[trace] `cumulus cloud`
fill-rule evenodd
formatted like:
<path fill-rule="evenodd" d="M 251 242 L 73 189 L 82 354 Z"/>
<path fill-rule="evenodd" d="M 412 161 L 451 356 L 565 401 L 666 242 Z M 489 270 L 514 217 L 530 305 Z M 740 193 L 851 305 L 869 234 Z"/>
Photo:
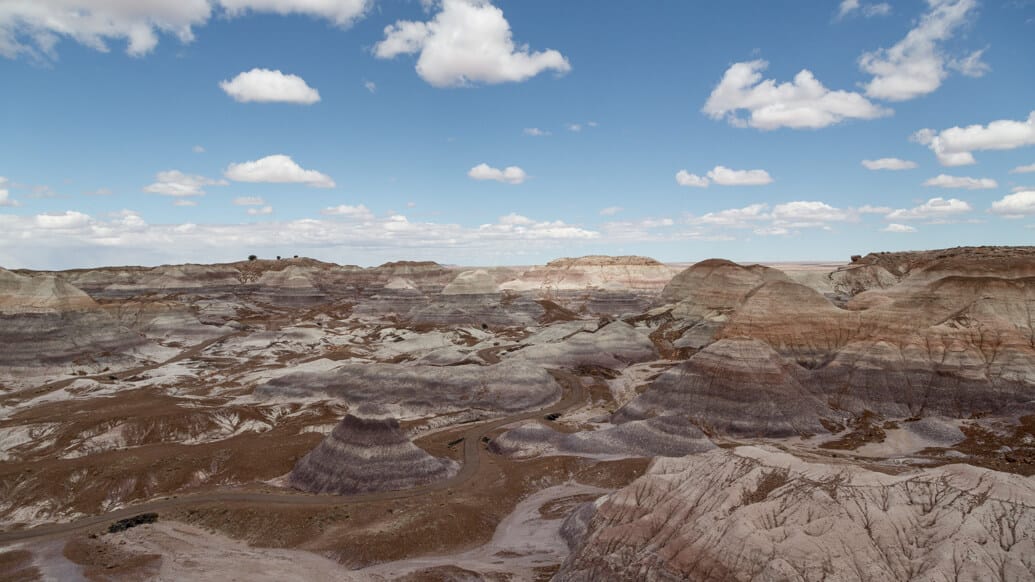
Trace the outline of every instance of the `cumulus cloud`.
<path fill-rule="evenodd" d="M 8 189 L 0 187 L 0 207 L 15 207 L 20 205 L 19 201 L 10 198 L 10 193 Z"/>
<path fill-rule="evenodd" d="M 967 22 L 977 5 L 976 0 L 928 0 L 929 11 L 922 16 L 918 24 L 901 41 L 890 47 L 863 54 L 859 60 L 860 69 L 873 76 L 865 85 L 866 95 L 873 98 L 895 101 L 909 100 L 936 91 L 947 76 L 947 66 L 952 60 L 945 55 L 942 45 L 953 37 L 956 31 Z M 957 68 L 963 69 L 973 75 L 980 75 L 986 67 L 980 61 L 981 53 L 977 52 L 957 64 Z"/>
<path fill-rule="evenodd" d="M 362 204 L 354 206 L 341 204 L 337 206 L 325 208 L 321 212 L 323 215 L 344 217 L 350 219 L 368 221 L 374 219 L 374 215 L 366 206 Z"/>
<path fill-rule="evenodd" d="M 1009 171 L 1012 174 L 1035 173 L 1035 162 L 1033 164 L 1016 167 Z"/>
<path fill-rule="evenodd" d="M 613 216 L 618 214 L 624 210 L 621 206 L 611 206 L 602 209 L 598 212 L 602 216 Z"/>
<path fill-rule="evenodd" d="M 883 232 L 896 233 L 912 233 L 917 232 L 917 229 L 913 226 L 896 223 L 889 223 L 885 228 L 881 229 Z"/>
<path fill-rule="evenodd" d="M 840 222 L 854 219 L 852 213 L 832 206 L 820 201 L 795 201 L 787 203 L 779 204 L 774 207 L 771 215 L 774 225 L 793 228 L 821 227 L 830 222 Z"/>
<path fill-rule="evenodd" d="M 262 206 L 266 204 L 265 200 L 261 197 L 247 196 L 237 197 L 233 200 L 233 205 L 244 206 Z"/>
<path fill-rule="evenodd" d="M 247 208 L 247 214 L 252 216 L 269 215 L 273 213 L 273 207 L 268 205 L 260 208 Z"/>
<path fill-rule="evenodd" d="M 318 91 L 310 86 L 299 76 L 283 73 L 279 70 L 254 68 L 249 71 L 240 73 L 231 80 L 220 81 L 219 85 L 222 90 L 236 101 L 241 102 L 290 103 L 308 105 L 319 102 L 321 98 Z"/>
<path fill-rule="evenodd" d="M 972 211 L 972 207 L 969 203 L 955 198 L 947 199 L 935 197 L 920 205 L 910 209 L 898 209 L 887 214 L 886 219 L 891 220 L 932 220 L 936 221 L 943 220 Z"/>
<path fill-rule="evenodd" d="M 192 148 L 192 152 L 198 154 L 204 153 L 207 151 L 206 150 L 203 146 L 199 145 L 194 145 Z"/>
<path fill-rule="evenodd" d="M 774 181 L 767 171 L 759 169 L 749 170 L 735 170 L 719 165 L 708 171 L 705 178 L 681 169 L 676 175 L 676 182 L 681 186 L 705 188 L 712 182 L 718 185 L 727 186 L 743 186 L 748 185 L 753 186 L 770 184 Z"/>
<path fill-rule="evenodd" d="M 34 224 L 41 229 L 50 230 L 75 229 L 89 224 L 91 220 L 89 216 L 81 212 L 69 210 L 62 213 L 39 214 L 33 217 Z"/>
<path fill-rule="evenodd" d="M 374 0 L 218 0 L 230 16 L 235 16 L 251 11 L 273 13 L 284 15 L 293 14 L 299 14 L 326 19 L 342 27 L 350 25 L 363 16 L 372 5 Z"/>
<path fill-rule="evenodd" d="M 438 87 L 454 87 L 482 83 L 492 84 L 523 81 L 549 70 L 565 73 L 571 70 L 569 62 L 561 53 L 555 50 L 532 52 L 528 46 L 515 44 L 509 24 L 502 11 L 487 0 L 441 0 L 439 12 L 429 22 L 399 21 L 385 28 L 384 39 L 375 45 L 374 53 L 377 58 L 390 59 L 402 54 L 419 54 L 416 66 L 417 74 L 431 85 Z"/>
<path fill-rule="evenodd" d="M 967 189 L 971 190 L 986 189 L 993 189 L 998 187 L 998 183 L 993 179 L 950 176 L 945 174 L 941 174 L 933 178 L 926 180 L 923 185 L 929 187 L 937 187 L 955 189 Z"/>
<path fill-rule="evenodd" d="M 113 194 L 113 193 L 110 189 L 101 187 L 95 190 L 83 192 L 84 195 L 93 196 L 109 196 Z"/>
<path fill-rule="evenodd" d="M 374 94 L 377 92 L 377 86 L 375 82 L 371 81 L 364 81 L 363 86 L 369 93 Z"/>
<path fill-rule="evenodd" d="M 690 217 L 688 221 L 692 224 L 735 227 L 745 227 L 756 221 L 769 220 L 768 205 L 763 203 L 758 203 L 739 208 L 711 212 L 699 217 Z"/>
<path fill-rule="evenodd" d="M 21 204 L 10 197 L 10 192 L 6 187 L 9 182 L 6 177 L 0 176 L 0 207 L 13 207 L 18 206 Z"/>
<path fill-rule="evenodd" d="M 804 69 L 797 74 L 792 81 L 779 84 L 773 79 L 763 80 L 762 72 L 769 66 L 764 59 L 732 64 L 710 95 L 702 111 L 713 119 L 726 118 L 730 124 L 739 127 L 752 127 L 763 130 L 772 130 L 783 127 L 795 129 L 818 129 L 839 123 L 847 119 L 871 119 L 891 115 L 892 111 L 874 104 L 858 93 L 846 91 L 832 91 L 821 84 L 810 71 Z M 750 114 L 745 120 L 738 115 L 742 109 Z"/>
<path fill-rule="evenodd" d="M 317 188 L 333 188 L 336 184 L 330 177 L 318 171 L 304 169 L 286 155 L 278 154 L 264 157 L 258 160 L 230 164 L 224 173 L 225 178 L 239 182 L 262 183 L 298 183 Z"/>
<path fill-rule="evenodd" d="M 514 185 L 523 183 L 527 178 L 527 174 L 522 168 L 515 166 L 510 166 L 503 169 L 492 167 L 485 163 L 482 163 L 470 169 L 467 175 L 472 179 L 482 181 L 487 180 L 491 180 Z"/>
<path fill-rule="evenodd" d="M 200 196 L 205 194 L 204 187 L 212 185 L 227 186 L 226 180 L 216 180 L 197 175 L 190 175 L 177 170 L 158 172 L 155 178 L 155 182 L 143 188 L 143 192 L 172 196 Z"/>
<path fill-rule="evenodd" d="M 99 51 L 108 53 L 110 41 L 125 42 L 128 55 L 139 57 L 152 52 L 158 43 L 160 34 L 174 35 L 182 44 L 194 41 L 194 28 L 205 25 L 216 11 L 231 17 L 252 11 L 282 14 L 303 14 L 327 19 L 339 25 L 347 25 L 363 15 L 373 0 L 41 0 L 4 0 L 0 5 L 0 55 L 10 58 L 25 56 L 36 59 L 53 59 L 57 57 L 56 46 L 62 38 L 67 38 Z"/>
<path fill-rule="evenodd" d="M 551 135 L 551 132 L 538 128 L 532 127 L 534 128 L 525 128 L 522 133 L 527 136 L 538 137 L 542 137 Z"/>
<path fill-rule="evenodd" d="M 681 186 L 703 188 L 708 186 L 709 182 L 708 178 L 703 177 L 690 173 L 685 169 L 677 172 L 676 176 L 675 176 L 677 184 Z"/>
<path fill-rule="evenodd" d="M 928 146 L 936 155 L 940 163 L 945 166 L 960 166 L 977 163 L 972 152 L 987 150 L 1008 150 L 1035 144 L 1035 110 L 1024 121 L 1002 120 L 993 121 L 986 125 L 976 124 L 964 127 L 955 126 L 938 132 L 932 129 L 922 129 L 913 134 L 912 139 L 921 144 Z"/>
<path fill-rule="evenodd" d="M 1024 190 L 1008 195 L 992 204 L 990 212 L 1001 215 L 1007 218 L 1020 218 L 1028 216 L 1035 216 L 1035 190 Z"/>
<path fill-rule="evenodd" d="M 759 169 L 747 170 L 734 170 L 720 165 L 707 172 L 707 177 L 713 182 L 719 185 L 727 186 L 750 185 L 766 185 L 772 183 L 773 180 L 767 171 Z"/>
<path fill-rule="evenodd" d="M 141 264 L 236 260 L 253 253 L 274 255 L 288 248 L 300 254 L 333 260 L 347 255 L 352 260 L 368 264 L 413 257 L 455 261 L 488 260 L 505 253 L 512 256 L 515 249 L 526 252 L 572 253 L 579 244 L 600 240 L 600 232 L 558 220 L 499 221 L 472 227 L 446 223 L 413 221 L 400 214 L 364 221 L 355 221 L 344 228 L 338 216 L 281 221 L 258 221 L 233 224 L 149 224 L 137 215 L 92 217 L 77 211 L 69 211 L 61 214 L 26 216 L 0 214 L 0 264 L 41 268 L 65 268 L 118 261 Z M 32 245 L 24 245 L 23 240 L 37 241 Z"/>
<path fill-rule="evenodd" d="M 890 170 L 895 171 L 913 169 L 917 167 L 916 162 L 894 158 L 881 158 L 876 160 L 864 160 L 861 162 L 864 167 L 870 170 Z"/>

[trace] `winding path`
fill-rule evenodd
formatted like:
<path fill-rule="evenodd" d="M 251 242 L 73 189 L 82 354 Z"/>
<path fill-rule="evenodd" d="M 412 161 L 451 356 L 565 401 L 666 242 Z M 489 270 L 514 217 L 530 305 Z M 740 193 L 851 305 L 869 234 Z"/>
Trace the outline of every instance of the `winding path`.
<path fill-rule="evenodd" d="M 162 498 L 123 508 L 107 513 L 85 517 L 71 522 L 45 525 L 23 530 L 0 532 L 0 545 L 60 537 L 80 532 L 145 512 L 158 512 L 216 503 L 260 503 L 269 505 L 322 506 L 330 507 L 346 503 L 390 500 L 416 497 L 430 493 L 460 487 L 472 479 L 480 471 L 482 456 L 488 454 L 482 446 L 482 438 L 490 432 L 506 425 L 547 415 L 564 412 L 582 403 L 586 396 L 581 382 L 573 373 L 555 370 L 551 372 L 563 388 L 563 396 L 557 403 L 546 407 L 476 424 L 464 431 L 464 461 L 460 470 L 451 478 L 410 489 L 342 496 L 328 495 L 316 495 L 288 492 L 267 493 L 232 490 L 213 491 Z"/>

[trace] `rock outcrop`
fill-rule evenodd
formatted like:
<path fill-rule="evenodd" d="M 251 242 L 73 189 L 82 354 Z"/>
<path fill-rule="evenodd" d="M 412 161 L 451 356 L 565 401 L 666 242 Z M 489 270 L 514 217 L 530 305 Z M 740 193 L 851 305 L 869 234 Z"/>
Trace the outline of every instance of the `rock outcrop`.
<path fill-rule="evenodd" d="M 602 458 L 680 456 L 712 450 L 717 447 L 704 434 L 685 417 L 666 415 L 640 421 L 635 421 L 600 430 L 569 433 L 558 432 L 538 423 L 529 424 L 506 432 L 492 441 L 491 448 L 494 452 L 516 458 L 525 458 L 540 455 L 575 455 Z"/>
<path fill-rule="evenodd" d="M 490 413 L 512 412 L 543 407 L 560 398 L 561 388 L 550 374 L 540 367 L 521 362 L 505 362 L 489 366 L 465 365 L 444 367 L 420 365 L 404 366 L 388 364 L 346 364 L 328 372 L 296 373 L 277 378 L 257 387 L 255 392 L 260 398 L 307 397 L 336 398 L 365 414 L 370 412 L 404 418 L 467 410 L 474 410 Z"/>
<path fill-rule="evenodd" d="M 536 291 L 544 293 L 555 291 L 577 291 L 591 289 L 631 291 L 658 291 L 671 279 L 676 271 L 652 258 L 633 256 L 585 256 L 587 257 L 557 259 L 544 266 L 531 268 L 515 280 L 501 284 L 501 289 L 519 291 Z"/>
<path fill-rule="evenodd" d="M 673 413 L 681 414 L 713 433 L 738 437 L 751 436 L 781 437 L 795 435 L 810 435 L 826 431 L 820 421 L 835 414 L 801 383 L 800 378 L 805 375 L 798 366 L 786 362 L 767 344 L 758 340 L 730 339 L 713 343 L 684 363 L 665 372 L 641 395 L 635 398 L 615 414 L 615 421 L 619 423 Z"/>
<path fill-rule="evenodd" d="M 312 493 L 347 495 L 351 494 L 405 489 L 449 478 L 460 469 L 455 461 L 433 457 L 412 443 L 401 429 L 395 418 L 361 418 L 350 414 L 346 416 L 320 444 L 299 461 L 290 474 L 288 481 L 292 487 Z"/>
<path fill-rule="evenodd" d="M 4 347 L 0 352 L 0 369 L 13 385 L 30 380 L 38 381 L 43 377 L 66 374 L 73 371 L 95 373 L 105 368 L 116 368 L 132 365 L 143 352 L 153 348 L 142 335 L 124 327 L 84 292 L 56 277 L 47 275 L 28 277 L 0 269 L 0 338 Z"/>
<path fill-rule="evenodd" d="M 611 495 L 577 510 L 563 529 L 575 549 L 554 579 L 564 582 L 590 580 L 704 581 L 851 580 L 864 582 L 894 580 L 1026 580 L 1035 577 L 1035 537 L 1035 510 L 1027 500 L 1035 499 L 1035 486 L 1030 479 L 960 464 L 889 475 L 853 466 L 810 463 L 767 448 L 742 447 L 679 458 L 658 458 L 645 476 Z"/>

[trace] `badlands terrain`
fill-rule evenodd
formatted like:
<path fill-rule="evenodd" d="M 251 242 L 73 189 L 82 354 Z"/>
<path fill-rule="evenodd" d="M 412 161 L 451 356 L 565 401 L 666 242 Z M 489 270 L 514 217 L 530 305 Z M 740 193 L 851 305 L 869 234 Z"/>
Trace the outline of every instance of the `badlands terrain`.
<path fill-rule="evenodd" d="M 1035 579 L 1035 247 L 982 247 L 860 255 L 842 264 L 739 265 L 719 258 L 676 267 L 641 257 L 581 257 L 528 268 L 457 268 L 429 262 L 398 262 L 367 269 L 300 258 L 233 263 L 42 272 L 0 271 L 0 580 L 529 580 L 958 581 Z"/>

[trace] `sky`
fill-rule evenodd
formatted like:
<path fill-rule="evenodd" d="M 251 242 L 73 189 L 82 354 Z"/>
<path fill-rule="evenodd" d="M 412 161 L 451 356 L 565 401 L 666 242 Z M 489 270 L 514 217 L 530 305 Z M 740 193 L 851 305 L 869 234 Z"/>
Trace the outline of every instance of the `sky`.
<path fill-rule="evenodd" d="M 855 253 L 976 245 L 1032 245 L 1035 234 L 1035 0 L 768 0 L 609 2 L 587 0 L 0 0 L 0 267 L 54 269 L 134 264 L 203 263 L 297 255 L 364 267 L 392 260 L 429 260 L 461 265 L 528 265 L 563 256 L 637 254 L 672 262 L 721 257 L 741 261 L 843 261 Z"/>

